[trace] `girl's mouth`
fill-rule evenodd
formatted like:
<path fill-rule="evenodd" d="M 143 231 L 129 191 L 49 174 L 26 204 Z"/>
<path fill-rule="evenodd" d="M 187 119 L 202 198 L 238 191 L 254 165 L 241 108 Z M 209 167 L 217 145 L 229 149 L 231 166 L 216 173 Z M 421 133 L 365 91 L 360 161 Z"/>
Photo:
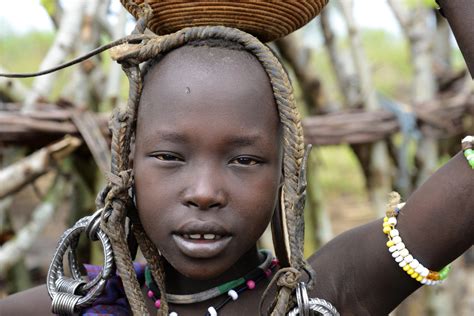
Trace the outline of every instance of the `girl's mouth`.
<path fill-rule="evenodd" d="M 179 250 L 186 255 L 193 258 L 211 258 L 223 252 L 232 238 L 231 236 L 225 236 L 209 233 L 194 233 L 192 234 L 173 234 L 172 236 L 175 243 Z"/>

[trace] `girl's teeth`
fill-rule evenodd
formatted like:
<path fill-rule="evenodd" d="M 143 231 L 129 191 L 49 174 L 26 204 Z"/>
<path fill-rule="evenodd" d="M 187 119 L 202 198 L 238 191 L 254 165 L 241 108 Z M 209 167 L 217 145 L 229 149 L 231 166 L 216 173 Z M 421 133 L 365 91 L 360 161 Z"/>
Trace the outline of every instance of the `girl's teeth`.
<path fill-rule="evenodd" d="M 183 237 L 186 239 L 202 240 L 200 239 L 208 240 L 218 240 L 222 237 L 220 235 L 210 234 L 183 234 Z"/>
<path fill-rule="evenodd" d="M 211 240 L 215 239 L 216 235 L 212 234 L 204 234 L 203 237 L 204 235 L 204 239 L 209 240 Z"/>

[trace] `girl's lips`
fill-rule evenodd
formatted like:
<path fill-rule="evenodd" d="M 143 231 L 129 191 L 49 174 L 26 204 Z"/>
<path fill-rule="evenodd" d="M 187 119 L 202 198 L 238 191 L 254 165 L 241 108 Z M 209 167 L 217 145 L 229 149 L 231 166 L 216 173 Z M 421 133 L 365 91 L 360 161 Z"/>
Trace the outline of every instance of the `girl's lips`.
<path fill-rule="evenodd" d="M 173 239 L 180 250 L 186 255 L 193 258 L 211 258 L 217 255 L 224 250 L 232 238 L 231 236 L 223 236 L 219 239 L 208 240 L 198 239 L 190 239 L 186 238 L 182 235 L 178 234 L 173 234 Z"/>

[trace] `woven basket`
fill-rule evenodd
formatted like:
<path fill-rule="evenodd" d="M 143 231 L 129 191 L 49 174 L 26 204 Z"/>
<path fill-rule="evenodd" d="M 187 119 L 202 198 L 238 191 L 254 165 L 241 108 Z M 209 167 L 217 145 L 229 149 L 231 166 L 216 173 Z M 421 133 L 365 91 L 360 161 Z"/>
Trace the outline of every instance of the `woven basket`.
<path fill-rule="evenodd" d="M 263 42 L 271 41 L 285 36 L 306 24 L 320 12 L 328 0 L 301 0 L 279 1 L 249 0 L 227 1 L 216 0 L 211 1 L 147 0 L 153 10 L 153 15 L 148 24 L 148 28 L 155 33 L 160 35 L 172 33 L 184 28 L 193 26 L 220 25 L 237 28 L 258 37 Z M 146 0 L 120 0 L 126 9 L 136 17 L 138 12 L 135 6 L 131 2 L 142 4 Z"/>

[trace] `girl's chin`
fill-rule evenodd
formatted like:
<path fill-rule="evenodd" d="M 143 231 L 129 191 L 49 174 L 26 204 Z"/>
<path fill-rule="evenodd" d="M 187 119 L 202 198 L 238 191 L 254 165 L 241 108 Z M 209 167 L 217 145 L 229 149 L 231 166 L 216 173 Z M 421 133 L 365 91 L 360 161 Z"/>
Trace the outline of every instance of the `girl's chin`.
<path fill-rule="evenodd" d="M 194 280 L 209 280 L 217 278 L 223 274 L 232 267 L 233 263 L 225 261 L 225 256 L 218 256 L 210 258 L 196 258 L 187 256 L 178 250 L 178 254 L 169 255 L 162 253 L 165 259 L 165 272 L 167 276 L 171 276 L 171 280 L 180 275 L 183 277 Z"/>

